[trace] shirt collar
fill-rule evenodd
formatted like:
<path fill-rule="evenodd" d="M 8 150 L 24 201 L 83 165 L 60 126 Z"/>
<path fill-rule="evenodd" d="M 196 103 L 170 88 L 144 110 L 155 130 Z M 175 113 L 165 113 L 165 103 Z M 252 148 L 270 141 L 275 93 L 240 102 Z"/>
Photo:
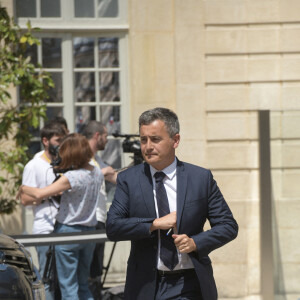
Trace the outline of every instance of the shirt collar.
<path fill-rule="evenodd" d="M 177 163 L 177 159 L 175 158 L 173 162 L 174 163 L 172 163 L 168 166 L 162 170 L 161 171 L 165 173 L 169 180 L 170 180 L 175 176 L 176 172 Z M 152 178 L 156 172 L 158 172 L 159 171 L 155 169 L 155 168 L 150 165 L 150 170 Z"/>

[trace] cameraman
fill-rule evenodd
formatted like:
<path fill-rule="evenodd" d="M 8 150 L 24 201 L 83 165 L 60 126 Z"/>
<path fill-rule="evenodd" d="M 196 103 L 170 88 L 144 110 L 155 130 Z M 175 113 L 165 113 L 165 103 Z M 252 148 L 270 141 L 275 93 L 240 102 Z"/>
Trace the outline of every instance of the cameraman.
<path fill-rule="evenodd" d="M 66 119 L 60 116 L 55 116 L 55 117 L 49 120 L 45 123 L 45 127 L 49 126 L 48 125 L 48 124 L 53 123 L 60 125 L 64 129 L 65 133 L 65 135 L 70 133 L 68 128 Z M 41 150 L 41 151 L 35 154 L 34 157 L 41 156 L 44 152 L 44 150 Z"/>
<path fill-rule="evenodd" d="M 54 147 L 59 145 L 61 140 L 66 134 L 65 128 L 55 121 L 48 121 L 41 131 L 41 141 L 45 149 L 37 155 L 25 165 L 22 178 L 22 184 L 33 187 L 42 188 L 50 184 L 54 181 L 55 177 L 52 167 L 50 164 L 53 158 L 54 153 L 53 152 Z M 35 234 L 48 234 L 53 232 L 55 219 L 57 212 L 58 204 L 47 199 L 43 203 L 39 203 L 33 198 L 24 194 L 21 198 L 21 203 L 25 206 L 31 206 L 34 218 L 32 232 Z M 48 250 L 49 246 L 36 246 L 36 249 L 38 257 L 40 274 L 43 275 L 46 262 L 46 253 Z M 49 286 L 45 283 L 46 299 L 49 300 L 55 299 L 53 293 L 49 291 Z"/>
<path fill-rule="evenodd" d="M 21 195 L 25 194 L 35 198 L 36 203 L 41 203 L 43 198 L 55 195 L 62 193 L 61 198 L 59 211 L 56 217 L 57 223 L 54 231 L 58 233 L 75 232 L 81 232 L 94 230 L 97 223 L 96 216 L 96 210 L 99 197 L 99 191 L 103 181 L 104 177 L 100 169 L 89 164 L 93 154 L 86 138 L 79 134 L 69 134 L 62 142 L 59 149 L 59 154 L 61 161 L 56 172 L 63 172 L 60 178 L 51 185 L 40 189 L 21 185 L 19 193 Z M 62 299 L 84 299 L 89 300 L 93 298 L 88 286 L 88 280 L 94 245 L 93 243 L 83 243 L 81 244 L 59 245 L 55 246 L 55 251 L 56 265 Z"/>
<path fill-rule="evenodd" d="M 90 146 L 93 153 L 93 156 L 90 163 L 96 167 L 100 168 L 106 180 L 114 184 L 116 184 L 117 173 L 112 167 L 105 164 L 101 158 L 96 152 L 104 150 L 106 145 L 108 141 L 107 139 L 108 133 L 107 128 L 100 122 L 92 120 L 84 127 L 83 134 L 87 138 Z M 95 249 L 93 254 L 93 258 L 90 271 L 91 289 L 95 299 L 101 299 L 101 278 L 103 270 L 103 265 L 104 249 L 105 243 L 104 242 L 100 243 L 96 243 Z M 107 201 L 107 197 L 105 185 L 105 181 L 104 180 L 99 193 L 99 199 L 96 214 L 97 220 L 97 224 L 96 229 L 105 229 L 105 224 L 107 211 L 106 206 Z"/>

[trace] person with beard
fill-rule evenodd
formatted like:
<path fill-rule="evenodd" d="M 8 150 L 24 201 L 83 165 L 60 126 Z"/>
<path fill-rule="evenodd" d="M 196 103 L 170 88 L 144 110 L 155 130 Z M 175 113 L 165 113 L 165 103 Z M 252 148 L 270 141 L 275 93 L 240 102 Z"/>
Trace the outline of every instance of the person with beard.
<path fill-rule="evenodd" d="M 69 135 L 69 130 L 67 124 L 66 119 L 60 116 L 57 116 L 52 119 L 48 120 L 45 124 L 46 128 L 48 124 L 53 123 L 57 123 L 57 124 L 62 126 L 64 129 L 67 135 L 68 133 Z M 45 151 L 44 149 L 40 151 L 35 154 L 34 157 L 41 156 L 44 152 Z"/>
<path fill-rule="evenodd" d="M 42 188 L 36 188 L 22 185 L 19 190 L 20 197 L 25 194 L 35 198 L 37 203 L 41 203 L 43 198 L 61 194 L 60 207 L 56 217 L 55 233 L 79 233 L 95 230 L 96 221 L 96 211 L 100 188 L 104 177 L 100 169 L 91 165 L 90 161 L 93 155 L 88 142 L 85 137 L 78 133 L 74 133 L 66 136 L 62 141 L 59 148 L 60 163 L 54 167 L 59 173 L 59 170 L 68 170 L 61 175 L 58 180 L 46 187 Z M 94 245 L 92 241 L 85 243 L 59 244 L 55 246 L 55 256 L 58 279 L 61 292 L 61 300 L 76 299 L 90 300 L 94 299 L 89 289 L 88 280 L 90 266 L 94 249 Z"/>
<path fill-rule="evenodd" d="M 42 188 L 48 186 L 54 181 L 55 177 L 52 167 L 50 163 L 53 158 L 53 149 L 60 144 L 62 139 L 66 134 L 65 127 L 54 121 L 50 121 L 41 129 L 41 141 L 44 147 L 44 151 L 37 155 L 25 165 L 22 178 L 22 184 L 32 187 Z M 55 219 L 59 204 L 49 198 L 44 199 L 40 204 L 33 197 L 23 194 L 21 198 L 21 203 L 25 206 L 31 207 L 33 211 L 33 217 L 34 215 L 32 234 L 48 234 L 53 232 L 54 228 Z M 39 264 L 39 270 L 42 277 L 43 275 L 46 262 L 46 253 L 50 247 L 46 245 L 47 246 L 36 246 Z M 49 300 L 55 299 L 53 293 L 49 290 L 49 286 L 45 283 L 46 299 Z"/>
<path fill-rule="evenodd" d="M 90 146 L 93 154 L 93 156 L 90 162 L 93 165 L 100 168 L 106 180 L 114 184 L 116 184 L 117 173 L 112 167 L 105 164 L 101 158 L 96 152 L 104 150 L 106 145 L 108 141 L 107 138 L 108 134 L 107 129 L 102 123 L 94 120 L 92 120 L 84 127 L 83 134 L 88 140 Z M 91 283 L 90 288 L 92 292 L 95 299 L 101 299 L 101 278 L 103 271 L 103 262 L 105 242 L 96 243 L 90 270 L 90 281 Z M 103 181 L 101 188 L 99 192 L 99 199 L 97 208 L 96 213 L 97 221 L 96 230 L 105 229 L 105 225 L 107 209 L 106 210 L 107 196 L 105 186 L 105 182 Z"/>

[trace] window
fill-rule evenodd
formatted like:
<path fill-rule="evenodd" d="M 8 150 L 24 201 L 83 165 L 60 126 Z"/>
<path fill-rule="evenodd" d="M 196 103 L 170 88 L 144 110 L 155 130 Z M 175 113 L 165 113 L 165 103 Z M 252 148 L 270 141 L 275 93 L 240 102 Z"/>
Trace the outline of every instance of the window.
<path fill-rule="evenodd" d="M 109 18 L 109 17 L 113 18 L 118 16 L 118 1 L 108 0 L 75 0 L 74 5 L 75 10 L 74 17 L 78 18 L 82 17 L 99 18 Z"/>
<path fill-rule="evenodd" d="M 105 124 L 112 124 L 119 123 L 120 119 L 119 110 L 120 99 L 119 66 L 119 52 L 118 43 L 119 39 L 115 37 L 92 37 L 88 38 L 82 37 L 73 37 L 73 44 L 74 66 L 74 96 L 76 108 L 76 128 L 79 132 L 83 123 L 88 119 L 95 119 L 97 114 Z"/>
<path fill-rule="evenodd" d="M 107 22 L 110 24 L 114 23 L 115 24 L 125 21 L 126 15 L 127 0 L 16 0 L 16 17 L 21 21 L 22 18 L 40 19 L 48 18 L 60 18 L 65 22 L 76 22 L 82 19 L 92 19 L 98 22 Z"/>
<path fill-rule="evenodd" d="M 33 18 L 40 17 L 59 17 L 61 16 L 60 5 L 60 0 L 17 0 L 16 3 L 16 15 L 18 18 L 21 17 L 29 17 Z"/>
<path fill-rule="evenodd" d="M 110 135 L 116 131 L 128 133 L 128 120 L 124 119 L 128 115 L 127 52 L 127 32 L 128 26 L 126 22 L 126 1 L 112 0 L 62 0 L 17 0 L 15 9 L 19 25 L 25 28 L 28 17 L 33 27 L 42 28 L 39 33 L 40 45 L 30 48 L 27 52 L 33 62 L 40 64 L 43 69 L 51 73 L 55 87 L 49 91 L 49 97 L 46 101 L 48 119 L 58 116 L 65 117 L 71 132 L 81 132 L 87 122 L 94 119 L 103 122 L 107 127 Z M 121 168 L 120 147 L 120 142 L 111 138 L 102 156 L 107 163 L 117 168 Z"/>

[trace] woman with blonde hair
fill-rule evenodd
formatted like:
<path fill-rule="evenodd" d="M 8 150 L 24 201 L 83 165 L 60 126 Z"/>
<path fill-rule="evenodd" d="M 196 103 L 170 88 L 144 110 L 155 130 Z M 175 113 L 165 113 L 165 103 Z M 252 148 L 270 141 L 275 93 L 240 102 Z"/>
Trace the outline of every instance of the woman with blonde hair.
<path fill-rule="evenodd" d="M 99 168 L 91 166 L 89 162 L 93 155 L 92 151 L 86 138 L 79 134 L 74 133 L 67 136 L 63 140 L 59 149 L 59 156 L 61 160 L 56 168 L 64 172 L 59 179 L 50 185 L 44 188 L 36 188 L 25 186 L 20 186 L 19 197 L 25 194 L 35 198 L 38 205 L 44 198 L 55 195 L 61 194 L 60 207 L 56 219 L 56 224 L 54 232 L 58 233 L 81 232 L 94 230 L 97 223 L 96 216 L 96 209 L 101 185 L 104 178 Z M 80 244 L 75 244 L 59 245 L 55 246 L 55 254 L 57 271 L 61 293 L 64 300 L 75 299 L 89 300 L 93 298 L 89 290 L 88 281 L 90 266 L 94 248 L 94 243 L 84 243 Z"/>

